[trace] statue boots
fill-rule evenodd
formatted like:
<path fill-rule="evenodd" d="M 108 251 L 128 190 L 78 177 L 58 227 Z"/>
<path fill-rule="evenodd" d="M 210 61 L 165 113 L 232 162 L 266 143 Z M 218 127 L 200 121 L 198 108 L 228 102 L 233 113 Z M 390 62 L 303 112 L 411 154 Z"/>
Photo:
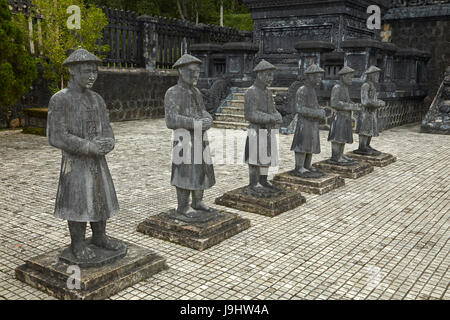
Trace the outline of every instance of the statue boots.
<path fill-rule="evenodd" d="M 370 145 L 372 138 L 373 137 L 368 137 L 367 147 L 371 152 L 373 156 L 377 156 L 381 155 L 381 152 L 371 147 Z"/>
<path fill-rule="evenodd" d="M 250 165 L 249 166 L 249 179 L 250 181 L 249 188 L 257 192 L 264 192 L 264 188 L 260 183 L 260 177 L 259 168 L 258 166 Z"/>
<path fill-rule="evenodd" d="M 71 239 L 71 243 L 70 248 L 73 254 L 77 259 L 82 260 L 90 260 L 96 258 L 94 251 L 88 247 L 85 241 L 86 226 L 87 224 L 86 222 L 82 222 L 68 221 L 68 225 L 70 233 Z"/>
<path fill-rule="evenodd" d="M 295 161 L 296 165 L 295 166 L 295 170 L 298 175 L 302 176 L 310 172 L 311 171 L 305 168 L 306 153 L 302 153 L 296 152 L 295 155 Z"/>
<path fill-rule="evenodd" d="M 310 174 L 309 174 L 311 178 L 316 178 L 324 176 L 324 174 L 312 166 L 312 154 L 306 154 L 305 161 L 305 168 L 310 171 Z"/>
<path fill-rule="evenodd" d="M 188 217 L 193 217 L 196 211 L 190 206 L 189 207 L 189 202 L 190 190 L 183 189 L 178 187 L 176 188 L 177 192 L 177 197 L 178 205 L 177 212 Z"/>
<path fill-rule="evenodd" d="M 206 211 L 210 211 L 210 207 L 206 206 L 202 200 L 204 195 L 204 190 L 193 190 L 192 193 L 192 203 L 191 205 L 193 209 L 197 210 Z"/>

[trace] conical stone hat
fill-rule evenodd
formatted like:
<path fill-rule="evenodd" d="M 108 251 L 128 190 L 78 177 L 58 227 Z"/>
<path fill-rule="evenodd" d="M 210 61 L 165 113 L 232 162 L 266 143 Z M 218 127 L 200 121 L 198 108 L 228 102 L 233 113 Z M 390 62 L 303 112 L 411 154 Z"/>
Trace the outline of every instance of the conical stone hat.
<path fill-rule="evenodd" d="M 276 70 L 276 67 L 267 61 L 263 59 L 254 69 L 253 71 L 255 72 L 259 72 L 269 70 Z"/>
<path fill-rule="evenodd" d="M 341 69 L 338 73 L 338 75 L 343 75 L 351 73 L 355 73 L 355 70 L 347 66 L 345 66 L 345 67 Z"/>
<path fill-rule="evenodd" d="M 312 65 L 308 67 L 304 73 L 307 74 L 322 73 L 326 72 L 324 70 L 317 65 L 316 64 L 312 64 Z"/>
<path fill-rule="evenodd" d="M 374 73 L 381 72 L 381 68 L 380 70 L 379 68 L 375 66 L 371 66 L 365 73 L 365 74 L 369 74 Z"/>
<path fill-rule="evenodd" d="M 202 64 L 202 61 L 199 59 L 193 56 L 188 54 L 185 54 L 177 60 L 173 66 L 174 69 L 177 69 L 184 66 L 194 63 L 198 64 Z"/>
<path fill-rule="evenodd" d="M 90 62 L 100 64 L 102 63 L 102 60 L 96 56 L 80 46 L 80 47 L 71 54 L 69 56 L 63 63 L 62 65 L 65 66 L 71 65 L 73 64 Z"/>

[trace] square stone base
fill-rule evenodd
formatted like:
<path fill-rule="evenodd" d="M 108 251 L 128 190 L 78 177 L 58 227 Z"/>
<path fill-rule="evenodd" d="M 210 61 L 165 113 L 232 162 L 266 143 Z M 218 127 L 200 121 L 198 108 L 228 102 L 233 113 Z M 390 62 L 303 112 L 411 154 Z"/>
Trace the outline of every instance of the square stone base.
<path fill-rule="evenodd" d="M 288 190 L 297 191 L 321 195 L 329 192 L 345 185 L 345 180 L 338 175 L 326 173 L 325 176 L 318 178 L 304 178 L 291 175 L 290 172 L 287 172 L 276 175 L 273 181 L 274 184 L 284 189 Z"/>
<path fill-rule="evenodd" d="M 238 214 L 221 211 L 219 217 L 211 221 L 200 223 L 189 223 L 171 218 L 176 210 L 171 210 L 155 216 L 150 217 L 138 225 L 137 231 L 153 237 L 168 241 L 194 249 L 201 251 L 216 245 L 229 238 L 251 227 L 250 220 L 242 218 Z"/>
<path fill-rule="evenodd" d="M 337 174 L 344 178 L 356 179 L 370 173 L 374 170 L 373 166 L 366 162 L 360 161 L 352 165 L 347 166 L 343 166 L 329 163 L 328 164 L 327 160 L 313 164 L 313 167 L 323 172 Z"/>
<path fill-rule="evenodd" d="M 359 155 L 352 152 L 345 154 L 349 157 L 357 161 L 363 161 L 368 163 L 376 167 L 385 167 L 397 161 L 396 157 L 390 154 L 384 153 L 378 156 Z"/>
<path fill-rule="evenodd" d="M 165 259 L 147 249 L 139 247 L 129 243 L 123 242 L 127 245 L 128 251 L 126 256 L 112 263 L 100 267 L 82 268 L 80 270 L 79 289 L 69 289 L 68 284 L 75 284 L 74 279 L 76 274 L 73 269 L 69 269 L 70 265 L 63 262 L 59 259 L 60 253 L 66 248 L 62 248 L 27 260 L 26 263 L 16 268 L 15 272 L 16 278 L 50 295 L 63 300 L 94 300 L 105 299 L 163 270 L 168 269 Z"/>
<path fill-rule="evenodd" d="M 285 194 L 277 197 L 265 198 L 254 197 L 241 192 L 245 188 L 240 188 L 228 192 L 215 200 L 216 204 L 231 208 L 263 215 L 273 217 L 285 212 L 293 209 L 305 203 L 306 199 L 298 192 L 286 190 Z"/>

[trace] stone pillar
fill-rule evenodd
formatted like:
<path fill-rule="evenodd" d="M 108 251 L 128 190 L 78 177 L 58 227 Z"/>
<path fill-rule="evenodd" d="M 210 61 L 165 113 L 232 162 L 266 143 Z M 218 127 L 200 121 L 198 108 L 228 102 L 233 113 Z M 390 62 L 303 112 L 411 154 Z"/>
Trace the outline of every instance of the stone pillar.
<path fill-rule="evenodd" d="M 230 42 L 223 45 L 224 53 L 226 57 L 226 76 L 230 78 L 233 86 L 242 87 L 247 87 L 251 85 L 253 81 L 253 76 L 252 71 L 254 66 L 255 60 L 255 56 L 259 49 L 258 47 L 252 43 L 248 42 Z"/>
<path fill-rule="evenodd" d="M 138 56 L 139 66 L 144 68 L 148 70 L 154 70 L 156 69 L 158 46 L 158 34 L 156 30 L 157 20 L 153 17 L 144 15 L 137 18 L 139 27 L 139 31 Z"/>
<path fill-rule="evenodd" d="M 359 78 L 362 82 L 365 80 L 365 72 L 371 65 L 378 66 L 382 64 L 380 60 L 380 55 L 382 48 L 382 44 L 380 41 L 369 39 L 352 39 L 341 42 L 341 47 L 344 51 L 344 65 L 348 66 L 355 69 L 355 78 Z"/>
<path fill-rule="evenodd" d="M 395 54 L 398 50 L 397 46 L 391 43 L 382 43 L 381 55 L 383 56 L 382 61 L 382 65 L 378 66 L 382 69 L 382 73 L 380 79 L 380 91 L 388 93 L 390 92 L 393 93 L 396 91 L 396 86 L 394 82 L 394 58 Z"/>
<path fill-rule="evenodd" d="M 300 56 L 298 64 L 298 71 L 299 79 L 303 80 L 305 70 L 312 64 L 316 64 L 323 69 L 323 55 L 334 50 L 336 46 L 329 42 L 323 41 L 300 41 L 295 44 L 295 48 L 299 53 Z"/>
<path fill-rule="evenodd" d="M 223 52 L 223 46 L 218 44 L 206 43 L 201 43 L 197 44 L 192 44 L 190 47 L 190 54 L 202 60 L 200 78 L 210 78 L 214 77 L 212 55 L 219 52 Z"/>

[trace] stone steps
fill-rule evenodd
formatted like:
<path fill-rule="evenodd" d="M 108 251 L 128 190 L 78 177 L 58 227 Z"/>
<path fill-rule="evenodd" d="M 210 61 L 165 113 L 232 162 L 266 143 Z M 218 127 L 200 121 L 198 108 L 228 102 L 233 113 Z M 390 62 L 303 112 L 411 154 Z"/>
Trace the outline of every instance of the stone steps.
<path fill-rule="evenodd" d="M 216 121 L 218 120 L 214 121 L 213 126 L 215 128 L 232 129 L 236 129 L 247 130 L 248 126 L 248 124 L 246 123 L 237 122 L 221 121 Z"/>
<path fill-rule="evenodd" d="M 218 121 L 222 121 L 226 122 L 226 121 L 230 122 L 243 123 L 247 125 L 248 125 L 248 123 L 245 119 L 244 115 L 228 114 L 220 113 L 216 115 L 216 120 Z"/>
<path fill-rule="evenodd" d="M 224 114 L 241 115 L 244 115 L 244 108 L 238 107 L 223 107 L 222 109 L 222 113 L 218 113 L 217 115 Z"/>

